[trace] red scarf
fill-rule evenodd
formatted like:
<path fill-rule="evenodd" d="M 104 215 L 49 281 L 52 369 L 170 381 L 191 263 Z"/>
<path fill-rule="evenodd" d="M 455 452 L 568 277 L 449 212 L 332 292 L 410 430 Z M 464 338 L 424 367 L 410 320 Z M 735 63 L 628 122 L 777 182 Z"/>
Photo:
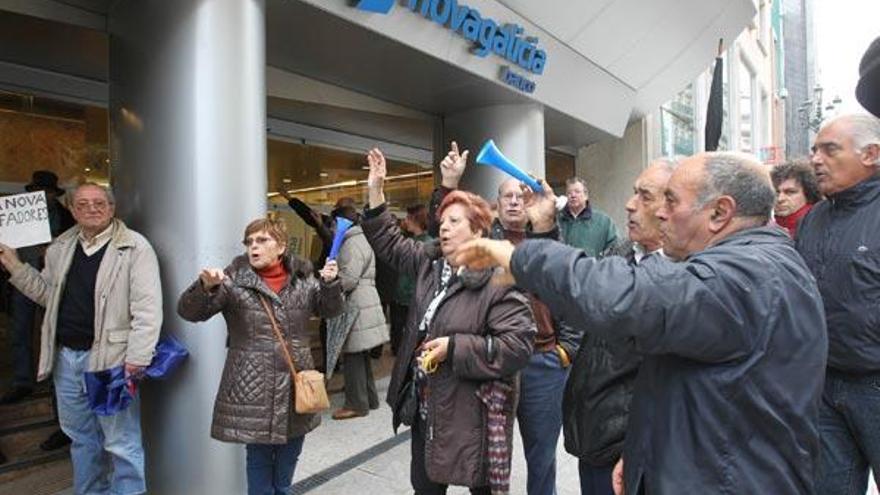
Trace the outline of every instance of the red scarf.
<path fill-rule="evenodd" d="M 280 259 L 268 267 L 256 271 L 263 280 L 275 293 L 279 293 L 288 280 L 288 276 L 286 268 Z"/>
<path fill-rule="evenodd" d="M 776 219 L 777 224 L 786 229 L 793 240 L 796 236 L 796 232 L 799 221 L 809 212 L 812 207 L 812 204 L 806 204 L 795 212 L 787 216 L 776 216 L 775 221 Z"/>

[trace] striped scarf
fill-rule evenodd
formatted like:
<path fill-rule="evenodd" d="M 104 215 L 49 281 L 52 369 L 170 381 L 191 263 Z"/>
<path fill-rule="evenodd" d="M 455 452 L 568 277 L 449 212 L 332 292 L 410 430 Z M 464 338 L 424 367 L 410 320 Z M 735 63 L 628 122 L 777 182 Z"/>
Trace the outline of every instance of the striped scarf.
<path fill-rule="evenodd" d="M 487 406 L 487 433 L 488 447 L 487 456 L 489 465 L 488 470 L 489 485 L 492 495 L 507 495 L 509 490 L 511 450 L 506 433 L 507 419 L 504 411 L 504 407 L 512 396 L 513 388 L 509 385 L 501 381 L 496 380 L 482 384 L 476 392 L 477 397 Z"/>

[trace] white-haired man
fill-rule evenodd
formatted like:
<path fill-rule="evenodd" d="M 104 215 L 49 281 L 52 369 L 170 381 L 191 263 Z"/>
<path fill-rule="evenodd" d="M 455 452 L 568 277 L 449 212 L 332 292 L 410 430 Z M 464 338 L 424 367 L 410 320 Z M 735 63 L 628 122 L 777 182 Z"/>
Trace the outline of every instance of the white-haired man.
<path fill-rule="evenodd" d="M 868 483 L 868 468 L 880 474 L 880 421 L 876 412 L 880 409 L 880 176 L 880 119 L 867 115 L 840 116 L 824 125 L 816 136 L 811 159 L 820 191 L 827 199 L 816 204 L 800 224 L 796 246 L 815 276 L 824 302 L 829 340 L 829 356 L 820 415 L 821 460 L 818 472 L 817 489 L 818 494 L 864 494 Z"/>
<path fill-rule="evenodd" d="M 148 241 L 114 217 L 115 202 L 109 189 L 88 182 L 78 187 L 72 195 L 72 212 L 77 225 L 55 239 L 48 247 L 42 272 L 20 261 L 13 249 L 0 244 L 0 262 L 11 274 L 10 281 L 17 289 L 46 309 L 41 331 L 41 344 L 37 380 L 43 380 L 53 374 L 60 426 L 72 441 L 70 450 L 74 474 L 74 492 L 78 494 L 138 494 L 146 492 L 143 448 L 141 438 L 139 403 L 137 395 L 128 407 L 110 416 L 97 415 L 92 409 L 84 386 L 86 373 L 124 366 L 126 376 L 139 375 L 152 359 L 162 323 L 162 296 L 157 258 Z"/>

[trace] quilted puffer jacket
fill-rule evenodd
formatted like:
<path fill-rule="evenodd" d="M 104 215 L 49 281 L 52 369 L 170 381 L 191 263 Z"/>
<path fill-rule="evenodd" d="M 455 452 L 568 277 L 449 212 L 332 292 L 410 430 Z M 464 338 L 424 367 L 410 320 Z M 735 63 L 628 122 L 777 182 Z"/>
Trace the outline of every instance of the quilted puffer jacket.
<path fill-rule="evenodd" d="M 340 313 L 343 302 L 341 285 L 338 279 L 329 283 L 319 282 L 313 275 L 311 264 L 307 261 L 291 257 L 286 260 L 290 279 L 277 295 L 268 287 L 250 265 L 246 256 L 238 256 L 225 270 L 227 277 L 222 284 L 210 291 L 205 290 L 198 279 L 181 295 L 178 305 L 179 316 L 190 321 L 204 321 L 221 311 L 227 324 L 229 347 L 219 389 L 215 400 L 211 436 L 220 441 L 243 443 L 280 444 L 311 431 L 320 424 L 320 417 L 312 414 L 299 415 L 292 410 L 291 376 L 285 356 L 272 328 L 271 321 L 260 301 L 259 295 L 265 296 L 270 302 L 288 345 L 297 370 L 314 369 L 306 332 L 306 324 L 310 315 L 333 317 Z"/>

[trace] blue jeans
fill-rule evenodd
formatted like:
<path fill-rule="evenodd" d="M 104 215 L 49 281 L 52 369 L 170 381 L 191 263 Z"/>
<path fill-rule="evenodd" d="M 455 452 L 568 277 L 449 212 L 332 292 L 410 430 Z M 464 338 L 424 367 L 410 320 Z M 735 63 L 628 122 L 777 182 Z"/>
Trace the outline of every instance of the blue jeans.
<path fill-rule="evenodd" d="M 248 495 L 285 495 L 289 494 L 296 465 L 304 443 L 304 435 L 290 439 L 287 444 L 247 444 L 246 449 L 247 456 L 246 463 Z"/>
<path fill-rule="evenodd" d="M 821 447 L 820 462 L 816 487 L 817 495 L 864 495 L 867 488 L 869 467 L 876 473 L 880 473 L 880 409 L 880 374 L 858 377 L 848 376 L 829 370 L 826 376 L 820 412 L 819 424 Z"/>
<path fill-rule="evenodd" d="M 60 347 L 57 353 L 54 370 L 54 382 L 58 408 L 59 422 L 62 430 L 72 441 L 70 450 L 74 474 L 74 491 L 76 495 L 131 495 L 145 493 L 144 456 L 141 439 L 140 410 L 139 399 L 137 395 L 128 408 L 112 416 L 98 416 L 89 407 L 84 377 L 90 351 L 80 351 Z"/>
<path fill-rule="evenodd" d="M 613 495 L 612 480 L 612 476 L 614 465 L 597 467 L 580 460 L 578 465 L 581 490 L 581 495 Z"/>
<path fill-rule="evenodd" d="M 529 495 L 547 495 L 556 493 L 555 481 L 556 477 L 556 450 L 562 424 L 562 398 L 569 369 L 562 367 L 559 355 L 553 350 L 541 353 L 535 353 L 521 375 L 521 392 L 517 414 L 527 465 L 527 491 Z"/>
<path fill-rule="evenodd" d="M 11 326 L 10 339 L 10 345 L 12 353 L 12 360 L 13 376 L 12 387 L 32 388 L 34 384 L 33 349 L 33 334 L 36 315 L 37 305 L 26 296 L 15 288 L 11 288 L 10 293 Z"/>

